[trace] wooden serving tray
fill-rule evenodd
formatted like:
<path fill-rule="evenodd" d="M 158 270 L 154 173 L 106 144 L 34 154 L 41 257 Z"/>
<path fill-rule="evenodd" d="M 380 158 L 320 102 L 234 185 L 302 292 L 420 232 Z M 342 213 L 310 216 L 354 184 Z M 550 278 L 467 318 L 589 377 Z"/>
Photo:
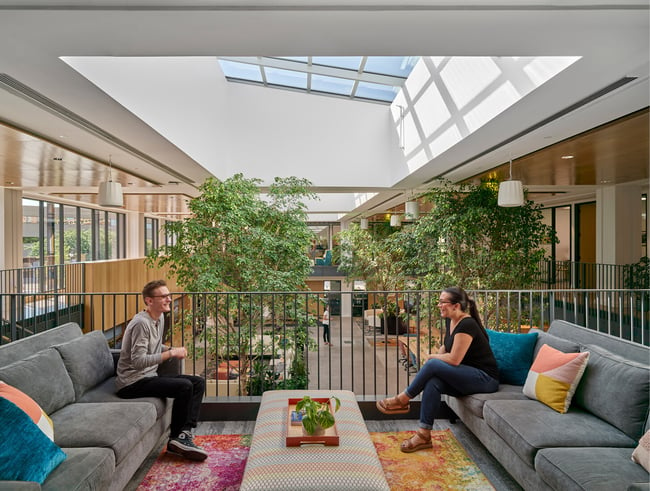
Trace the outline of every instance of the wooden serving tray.
<path fill-rule="evenodd" d="M 303 434 L 303 429 L 302 425 L 291 425 L 291 414 L 295 409 L 296 405 L 302 398 L 289 398 L 288 402 L 286 418 L 286 426 L 287 430 L 286 437 L 286 446 L 291 447 L 305 445 L 314 445 L 339 446 L 339 436 L 336 423 L 331 427 L 325 430 L 324 435 L 313 435 Z M 312 398 L 318 402 L 326 402 L 330 404 L 332 414 L 334 414 L 334 409 L 332 402 L 329 398 Z"/>

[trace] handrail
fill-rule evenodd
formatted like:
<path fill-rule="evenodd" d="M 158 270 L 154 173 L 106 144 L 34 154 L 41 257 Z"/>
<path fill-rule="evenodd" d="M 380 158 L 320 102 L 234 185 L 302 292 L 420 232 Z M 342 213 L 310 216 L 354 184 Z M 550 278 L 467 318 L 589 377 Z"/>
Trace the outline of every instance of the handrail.
<path fill-rule="evenodd" d="M 352 390 L 359 395 L 391 394 L 402 389 L 425 360 L 426 354 L 438 348 L 444 325 L 437 307 L 440 291 L 410 290 L 406 291 L 329 292 L 174 292 L 171 312 L 166 323 L 165 342 L 175 346 L 186 346 L 191 355 L 186 361 L 186 371 L 206 377 L 209 397 L 228 397 L 257 394 L 269 388 L 311 388 Z M 565 289 L 561 290 L 471 291 L 487 328 L 511 332 L 525 332 L 533 327 L 544 329 L 555 319 L 562 319 L 639 344 L 650 345 L 650 290 L 606 289 Z M 140 293 L 95 293 L 72 292 L 32 294 L 20 293 L 0 294 L 0 345 L 71 321 L 78 322 L 84 331 L 101 330 L 111 346 L 118 347 L 127 322 L 115 324 L 112 319 L 129 319 L 144 307 Z M 326 301 L 330 304 L 333 348 L 321 343 L 322 332 L 318 324 Z M 380 309 L 388 300 L 400 306 L 400 316 L 392 320 Z M 90 309 L 92 315 L 82 315 Z"/>

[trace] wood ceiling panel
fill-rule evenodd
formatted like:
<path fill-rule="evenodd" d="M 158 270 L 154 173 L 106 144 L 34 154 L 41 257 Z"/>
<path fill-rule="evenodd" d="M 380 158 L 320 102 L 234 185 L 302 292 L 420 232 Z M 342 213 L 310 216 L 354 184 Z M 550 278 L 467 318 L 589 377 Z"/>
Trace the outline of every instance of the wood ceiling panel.
<path fill-rule="evenodd" d="M 647 108 L 633 114 L 601 126 L 530 154 L 513 161 L 513 178 L 521 180 L 527 185 L 548 185 L 563 186 L 586 185 L 619 184 L 648 179 L 650 150 L 649 145 L 650 138 L 649 113 Z M 470 180 L 496 178 L 500 180 L 509 179 L 509 164 L 505 163 L 498 167 L 474 177 Z M 570 155 L 574 158 L 562 158 Z"/>

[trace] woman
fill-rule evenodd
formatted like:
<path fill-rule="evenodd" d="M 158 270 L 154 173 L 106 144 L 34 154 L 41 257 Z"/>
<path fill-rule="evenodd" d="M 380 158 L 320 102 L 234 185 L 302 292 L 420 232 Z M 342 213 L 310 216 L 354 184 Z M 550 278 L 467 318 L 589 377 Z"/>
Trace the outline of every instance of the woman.
<path fill-rule="evenodd" d="M 331 342 L 330 329 L 330 321 L 329 308 L 326 304 L 322 317 L 323 335 L 324 344 L 327 345 L 332 346 Z"/>
<path fill-rule="evenodd" d="M 400 450 L 408 453 L 431 447 L 431 430 L 433 426 L 433 418 L 440 406 L 442 393 L 459 396 L 476 393 L 490 393 L 498 390 L 498 370 L 496 361 L 490 347 L 487 333 L 483 327 L 475 303 L 462 288 L 455 287 L 445 289 L 441 294 L 438 304 L 441 316 L 448 319 L 444 342 L 437 353 L 430 355 L 405 391 L 392 398 L 385 399 L 377 402 L 377 408 L 384 414 L 403 414 L 408 412 L 410 408 L 409 400 L 422 392 L 419 427 L 415 435 L 401 444 Z"/>

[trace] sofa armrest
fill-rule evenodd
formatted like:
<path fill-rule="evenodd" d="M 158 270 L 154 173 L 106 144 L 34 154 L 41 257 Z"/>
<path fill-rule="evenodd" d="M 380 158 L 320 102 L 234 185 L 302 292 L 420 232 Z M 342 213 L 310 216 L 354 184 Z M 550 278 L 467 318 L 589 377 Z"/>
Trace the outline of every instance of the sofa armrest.
<path fill-rule="evenodd" d="M 184 367 L 184 360 L 176 358 L 170 358 L 159 365 L 157 371 L 158 375 L 162 376 L 166 376 L 179 375 L 183 373 Z"/>
<path fill-rule="evenodd" d="M 120 350 L 118 349 L 111 348 L 110 351 L 113 358 L 114 368 L 114 374 L 116 374 L 117 370 L 117 366 L 120 354 Z"/>

